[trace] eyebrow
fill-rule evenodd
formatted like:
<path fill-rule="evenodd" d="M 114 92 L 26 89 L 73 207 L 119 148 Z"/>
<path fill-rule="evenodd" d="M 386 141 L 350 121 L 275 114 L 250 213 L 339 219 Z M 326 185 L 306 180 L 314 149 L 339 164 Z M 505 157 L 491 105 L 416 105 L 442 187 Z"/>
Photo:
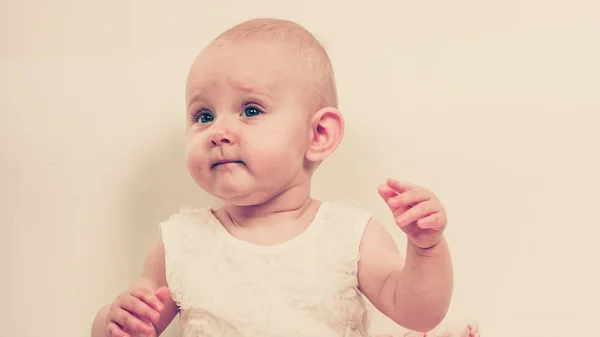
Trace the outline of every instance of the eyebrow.
<path fill-rule="evenodd" d="M 190 97 L 189 101 L 187 103 L 187 109 L 189 110 L 192 105 L 197 102 L 203 100 L 203 96 L 201 91 L 200 93 L 196 93 Z"/>
<path fill-rule="evenodd" d="M 272 102 L 277 102 L 278 100 L 276 96 L 272 91 L 268 89 L 264 90 L 257 90 L 254 86 L 242 84 L 241 83 L 237 83 L 233 86 L 238 90 L 245 93 L 255 95 L 260 98 L 267 99 Z M 200 89 L 195 92 L 190 98 L 187 104 L 187 110 L 195 103 L 199 101 L 204 101 L 204 96 L 205 90 Z"/>
<path fill-rule="evenodd" d="M 251 86 L 239 83 L 235 83 L 235 88 L 245 93 L 261 96 L 268 99 L 273 102 L 277 102 L 277 98 L 275 94 L 269 89 L 268 89 L 266 85 L 264 90 L 258 90 L 253 86 Z"/>

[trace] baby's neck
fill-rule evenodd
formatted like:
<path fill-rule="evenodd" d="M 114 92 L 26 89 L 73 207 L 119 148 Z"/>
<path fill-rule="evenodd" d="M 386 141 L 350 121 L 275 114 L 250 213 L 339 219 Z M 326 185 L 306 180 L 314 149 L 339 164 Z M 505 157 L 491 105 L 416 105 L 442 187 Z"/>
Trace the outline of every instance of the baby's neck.
<path fill-rule="evenodd" d="M 234 226 L 247 228 L 258 227 L 263 227 L 293 222 L 301 218 L 309 210 L 313 209 L 315 202 L 310 196 L 310 189 L 305 186 L 296 186 L 259 205 L 243 206 L 238 206 L 226 203 L 223 207 L 224 215 L 231 221 Z"/>

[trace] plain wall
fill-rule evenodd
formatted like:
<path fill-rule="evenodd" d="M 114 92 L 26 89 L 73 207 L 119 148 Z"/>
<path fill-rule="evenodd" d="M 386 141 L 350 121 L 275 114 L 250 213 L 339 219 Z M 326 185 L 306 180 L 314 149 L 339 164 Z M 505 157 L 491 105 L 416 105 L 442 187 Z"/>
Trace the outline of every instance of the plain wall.
<path fill-rule="evenodd" d="M 270 16 L 295 20 L 311 30 L 325 45 L 334 63 L 340 97 L 340 107 L 347 121 L 347 135 L 338 152 L 319 169 L 314 182 L 314 197 L 332 199 L 348 195 L 360 201 L 388 226 L 402 248 L 406 242 L 377 194 L 377 185 L 389 176 L 427 186 L 443 200 L 449 215 L 448 236 L 455 265 L 455 293 L 447 322 L 472 316 L 482 324 L 483 336 L 514 337 L 595 335 L 598 331 L 598 291 L 600 156 L 600 6 L 594 1 L 455 1 L 451 2 L 379 1 L 352 3 L 345 1 L 31 1 L 0 2 L 0 262 L 0 337 L 71 336 L 87 336 L 93 316 L 101 306 L 113 300 L 137 276 L 146 253 L 158 236 L 157 224 L 182 205 L 203 206 L 219 204 L 196 187 L 186 173 L 183 158 L 184 132 L 184 86 L 186 73 L 194 56 L 214 35 L 245 19 Z M 178 336 L 175 327 L 166 335 Z"/>

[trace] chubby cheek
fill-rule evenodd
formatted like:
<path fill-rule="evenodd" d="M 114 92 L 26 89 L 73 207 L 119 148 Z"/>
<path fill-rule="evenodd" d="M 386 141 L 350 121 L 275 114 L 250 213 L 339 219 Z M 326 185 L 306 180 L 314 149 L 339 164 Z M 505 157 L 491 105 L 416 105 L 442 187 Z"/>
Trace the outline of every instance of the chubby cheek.
<path fill-rule="evenodd" d="M 252 155 L 252 162 L 258 170 L 256 171 L 263 179 L 271 181 L 290 178 L 281 176 L 281 175 L 288 176 L 297 172 L 298 168 L 302 166 L 305 148 L 302 144 L 296 141 L 290 141 L 284 138 L 277 138 L 275 139 L 265 139 L 260 142 L 260 146 L 253 146 L 249 151 Z"/>
<path fill-rule="evenodd" d="M 199 140 L 192 138 L 188 138 L 186 146 L 186 150 L 185 157 L 187 169 L 192 178 L 202 187 L 204 188 L 208 187 L 206 185 L 209 178 L 210 173 L 208 169 L 209 163 L 204 149 L 200 145 Z"/>

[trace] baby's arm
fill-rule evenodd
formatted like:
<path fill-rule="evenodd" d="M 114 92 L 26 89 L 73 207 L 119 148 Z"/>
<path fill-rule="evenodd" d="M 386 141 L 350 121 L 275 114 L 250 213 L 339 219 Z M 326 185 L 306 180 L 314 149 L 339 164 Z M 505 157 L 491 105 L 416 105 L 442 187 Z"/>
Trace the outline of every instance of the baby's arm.
<path fill-rule="evenodd" d="M 434 247 L 426 250 L 418 248 L 409 242 L 407 252 L 406 261 L 402 258 L 393 239 L 387 230 L 375 220 L 371 220 L 365 230 L 360 247 L 361 257 L 358 268 L 358 279 L 361 290 L 377 309 L 400 325 L 408 329 L 425 332 L 434 328 L 440 323 L 447 313 L 452 292 L 453 282 L 451 261 L 449 251 L 444 238 Z"/>
<path fill-rule="evenodd" d="M 126 292 L 120 295 L 113 303 L 106 306 L 101 309 L 96 316 L 93 323 L 91 337 L 105 337 L 114 335 L 114 331 L 118 331 L 112 318 L 120 313 L 125 316 L 134 311 L 138 313 L 144 312 L 149 313 L 153 311 L 149 307 L 156 307 L 161 300 L 163 306 L 158 319 L 152 320 L 154 326 L 152 330 L 156 329 L 156 336 L 158 336 L 163 332 L 178 313 L 178 308 L 169 295 L 165 296 L 167 284 L 166 280 L 165 271 L 164 248 L 162 240 L 159 240 L 150 253 L 147 258 L 140 276 L 129 288 Z M 133 330 L 142 332 L 144 328 L 138 327 L 141 323 L 134 318 L 120 323 L 124 325 L 138 325 Z M 141 317 L 144 322 L 152 321 L 149 318 Z M 137 298 L 141 298 L 145 296 L 146 301 L 138 301 Z M 122 308 L 129 306 L 129 312 Z M 160 293 L 162 298 L 154 295 Z M 154 337 L 154 331 L 149 335 Z M 119 327 L 119 328 L 128 329 L 125 327 Z M 136 337 L 135 334 L 130 337 Z"/>

